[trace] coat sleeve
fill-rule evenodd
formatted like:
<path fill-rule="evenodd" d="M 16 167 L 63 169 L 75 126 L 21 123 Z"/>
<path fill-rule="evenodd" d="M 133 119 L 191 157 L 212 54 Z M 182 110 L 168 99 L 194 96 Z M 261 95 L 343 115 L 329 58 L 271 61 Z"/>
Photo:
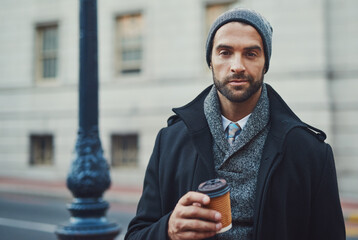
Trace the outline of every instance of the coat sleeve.
<path fill-rule="evenodd" d="M 345 240 L 345 226 L 339 197 L 337 180 L 334 159 L 331 147 L 326 143 L 326 149 L 325 156 L 326 160 L 324 166 L 322 166 L 322 171 L 315 196 L 313 196 L 312 207 L 311 229 L 310 239 L 322 239 L 323 235 L 325 240 Z"/>
<path fill-rule="evenodd" d="M 155 146 L 146 171 L 143 188 L 143 192 L 140 200 L 138 204 L 136 216 L 134 218 L 129 224 L 125 239 L 130 240 L 138 239 L 139 240 L 168 239 L 167 229 L 168 227 L 168 222 L 171 212 L 164 214 L 161 205 L 162 201 L 159 177 L 160 172 L 159 171 L 160 147 L 161 135 L 162 131 L 160 131 L 155 142 Z"/>

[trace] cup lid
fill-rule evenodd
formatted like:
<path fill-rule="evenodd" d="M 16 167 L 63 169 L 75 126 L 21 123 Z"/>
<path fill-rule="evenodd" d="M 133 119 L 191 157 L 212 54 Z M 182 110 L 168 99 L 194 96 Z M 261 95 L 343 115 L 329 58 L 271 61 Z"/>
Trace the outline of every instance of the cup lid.
<path fill-rule="evenodd" d="M 206 194 L 210 197 L 217 197 L 222 195 L 229 191 L 230 189 L 225 179 L 221 179 L 217 178 L 216 179 L 212 179 L 202 183 L 199 185 L 198 190 L 200 192 Z"/>

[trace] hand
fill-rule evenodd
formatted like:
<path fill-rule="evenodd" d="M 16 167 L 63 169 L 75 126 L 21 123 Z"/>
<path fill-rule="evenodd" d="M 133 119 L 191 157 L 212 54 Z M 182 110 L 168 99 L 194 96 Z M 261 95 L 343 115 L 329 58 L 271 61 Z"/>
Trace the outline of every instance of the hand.
<path fill-rule="evenodd" d="M 217 211 L 204 208 L 201 206 L 209 204 L 210 198 L 206 195 L 201 193 L 195 192 L 187 192 L 178 202 L 169 219 L 168 226 L 168 234 L 170 239 L 172 240 L 201 239 L 211 237 L 215 235 L 217 231 L 221 230 L 222 226 L 220 222 L 221 214 Z"/>

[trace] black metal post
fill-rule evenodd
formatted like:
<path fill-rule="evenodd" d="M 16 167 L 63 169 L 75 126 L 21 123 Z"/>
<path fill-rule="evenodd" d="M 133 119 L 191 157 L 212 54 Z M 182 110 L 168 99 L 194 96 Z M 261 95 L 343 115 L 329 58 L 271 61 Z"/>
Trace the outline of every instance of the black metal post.
<path fill-rule="evenodd" d="M 67 186 L 73 194 L 74 198 L 72 203 L 67 206 L 71 214 L 70 222 L 67 225 L 59 226 L 56 232 L 58 239 L 63 240 L 112 240 L 119 234 L 120 230 L 117 224 L 109 222 L 106 218 L 105 214 L 110 205 L 102 199 L 102 195 L 109 187 L 111 183 L 108 164 L 104 158 L 99 136 L 98 119 L 98 57 L 97 24 L 97 0 L 80 0 L 80 55 L 79 88 L 79 126 L 78 137 L 76 145 L 76 158 L 73 162 L 67 180 Z"/>

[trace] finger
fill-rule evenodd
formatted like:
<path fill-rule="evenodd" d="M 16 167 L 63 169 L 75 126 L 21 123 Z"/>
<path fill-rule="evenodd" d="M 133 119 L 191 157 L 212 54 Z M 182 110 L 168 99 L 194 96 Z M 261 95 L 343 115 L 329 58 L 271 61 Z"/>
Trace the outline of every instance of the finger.
<path fill-rule="evenodd" d="M 193 205 L 191 206 L 187 206 L 179 208 L 177 213 L 180 218 L 189 219 L 202 219 L 214 222 L 219 222 L 221 219 L 221 214 L 218 212 L 217 211 L 205 208 L 199 207 Z"/>
<path fill-rule="evenodd" d="M 181 219 L 181 220 L 177 222 L 175 228 L 176 228 L 178 232 L 215 232 L 219 231 L 222 227 L 222 225 L 220 222 L 218 223 L 207 221 L 195 219 Z"/>
<path fill-rule="evenodd" d="M 185 232 L 178 234 L 178 237 L 183 240 L 191 240 L 204 239 L 212 237 L 217 233 L 215 232 L 202 232 L 188 231 L 186 232 Z"/>
<path fill-rule="evenodd" d="M 195 202 L 194 201 L 193 206 L 199 207 L 203 207 L 202 206 L 200 203 Z"/>
<path fill-rule="evenodd" d="M 182 205 L 187 206 L 191 205 L 195 202 L 199 203 L 200 204 L 205 205 L 209 204 L 210 200 L 210 198 L 206 195 L 201 193 L 195 192 L 189 192 L 183 196 L 179 201 L 178 203 Z"/>

